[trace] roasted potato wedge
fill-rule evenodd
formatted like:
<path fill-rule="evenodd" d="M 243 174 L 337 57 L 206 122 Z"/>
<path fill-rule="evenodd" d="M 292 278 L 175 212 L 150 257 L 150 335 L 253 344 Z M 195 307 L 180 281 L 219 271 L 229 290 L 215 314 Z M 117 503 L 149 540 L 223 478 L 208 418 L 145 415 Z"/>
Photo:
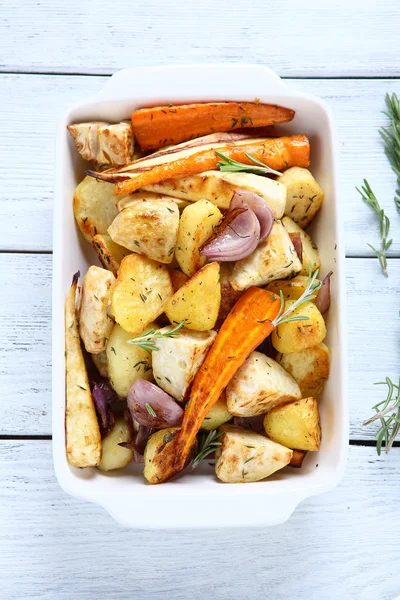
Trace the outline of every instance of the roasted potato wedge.
<path fill-rule="evenodd" d="M 175 255 L 181 269 L 186 275 L 191 276 L 195 274 L 206 262 L 206 258 L 200 255 L 199 250 L 202 245 L 213 235 L 214 229 L 220 222 L 222 218 L 222 214 L 216 206 L 206 200 L 202 200 L 186 207 L 183 211 L 180 220 Z"/>
<path fill-rule="evenodd" d="M 151 380 L 153 375 L 151 355 L 138 346 L 128 343 L 128 340 L 132 339 L 132 334 L 126 331 L 120 326 L 116 324 L 111 332 L 106 351 L 108 371 L 108 375 L 112 386 L 120 398 L 126 398 L 131 385 L 138 379 L 144 379 Z M 157 325 L 151 324 L 151 328 L 157 328 Z"/>
<path fill-rule="evenodd" d="M 267 289 L 279 295 L 282 290 L 285 300 L 298 300 L 305 291 L 307 287 L 308 280 L 308 276 L 303 275 L 299 275 L 293 279 L 285 280 L 276 280 L 267 285 Z M 315 279 L 316 283 L 319 283 L 319 279 Z M 315 299 L 312 301 L 315 302 Z"/>
<path fill-rule="evenodd" d="M 286 202 L 286 186 L 275 181 L 258 175 L 247 173 L 229 173 L 215 170 L 169 180 L 144 188 L 150 191 L 167 194 L 183 200 L 194 202 L 201 200 L 206 200 L 218 207 L 225 210 L 229 208 L 232 198 L 236 190 L 245 190 L 257 194 L 267 202 L 276 219 L 280 219 L 284 213 Z"/>
<path fill-rule="evenodd" d="M 259 244 L 255 251 L 249 256 L 236 262 L 230 279 L 230 283 L 233 288 L 238 291 L 242 291 L 247 289 L 252 286 L 263 286 L 276 279 L 288 278 L 297 276 L 302 268 L 301 264 L 288 233 L 280 221 L 276 221 L 267 239 Z"/>
<path fill-rule="evenodd" d="M 270 439 L 289 448 L 307 451 L 319 451 L 321 436 L 320 418 L 317 400 L 312 397 L 309 398 L 305 398 L 293 403 L 273 409 L 264 417 L 264 425 L 265 431 Z"/>
<path fill-rule="evenodd" d="M 186 328 L 198 331 L 206 331 L 210 330 L 214 327 L 218 317 L 221 299 L 221 292 L 219 280 L 219 264 L 215 262 L 208 264 L 199 271 L 180 288 L 165 305 L 165 313 L 172 324 L 177 324 L 184 320 Z"/>
<path fill-rule="evenodd" d="M 156 484 L 164 481 L 174 474 L 173 464 L 175 457 L 173 449 L 168 446 L 173 443 L 181 427 L 171 427 L 160 430 L 149 437 L 144 453 L 144 478 L 151 484 Z"/>
<path fill-rule="evenodd" d="M 201 429 L 205 430 L 212 431 L 218 428 L 232 419 L 232 416 L 229 412 L 227 408 L 226 395 L 224 391 L 221 396 L 209 411 L 204 419 L 202 424 Z"/>
<path fill-rule="evenodd" d="M 330 363 L 329 348 L 323 343 L 318 344 L 302 351 L 288 354 L 277 354 L 277 361 L 297 382 L 300 388 L 303 397 L 317 396 L 322 392 L 325 381 L 329 378 Z"/>
<path fill-rule="evenodd" d="M 319 344 L 323 341 L 326 335 L 326 327 L 324 319 L 314 302 L 308 301 L 292 312 L 291 316 L 303 316 L 308 317 L 308 320 L 294 321 L 281 324 L 274 330 L 271 337 L 274 348 L 279 352 L 284 354 L 288 354 L 301 351 Z M 294 301 L 286 301 L 285 309 L 289 307 Z"/>
<path fill-rule="evenodd" d="M 128 249 L 121 246 L 115 243 L 108 234 L 99 234 L 94 237 L 92 243 L 93 247 L 97 254 L 104 268 L 110 270 L 115 275 L 116 275 L 121 262 L 124 257 L 131 253 Z"/>
<path fill-rule="evenodd" d="M 287 192 L 285 211 L 285 215 L 289 216 L 295 222 L 301 226 L 299 227 L 305 228 L 310 224 L 320 209 L 324 198 L 324 194 L 320 187 L 308 169 L 299 167 L 291 167 L 284 172 L 282 176 L 278 177 L 277 181 L 285 185 Z"/>
<path fill-rule="evenodd" d="M 303 231 L 293 220 L 288 217 L 284 217 L 282 220 L 283 225 L 289 234 L 295 233 L 299 233 L 302 241 L 302 267 L 300 275 L 308 275 L 310 262 L 312 267 L 312 272 L 320 268 L 321 264 L 318 249 L 312 240 L 309 234 Z"/>
<path fill-rule="evenodd" d="M 65 418 L 66 438 L 66 450 L 68 462 L 73 466 L 81 468 L 91 466 L 95 466 L 100 463 L 102 455 L 102 446 L 100 430 L 90 388 L 85 364 L 82 352 L 75 303 L 77 284 L 79 273 L 74 278 L 67 299 L 65 309 L 65 339 L 66 373 L 66 414 Z"/>
<path fill-rule="evenodd" d="M 92 359 L 93 362 L 97 370 L 102 377 L 107 378 L 108 378 L 108 371 L 107 356 L 106 351 L 104 351 L 99 353 L 91 355 Z"/>
<path fill-rule="evenodd" d="M 109 471 L 123 468 L 133 460 L 133 454 L 132 450 L 117 445 L 122 442 L 131 442 L 131 435 L 127 424 L 124 418 L 117 418 L 110 432 L 102 440 L 103 447 L 102 460 L 97 466 L 101 471 Z"/>
<path fill-rule="evenodd" d="M 301 468 L 303 462 L 307 453 L 306 451 L 300 450 L 293 450 L 293 455 L 289 465 L 294 468 Z"/>
<path fill-rule="evenodd" d="M 293 454 L 292 450 L 274 442 L 262 435 L 239 427 L 227 424 L 222 427 L 224 433 L 219 439 L 222 444 L 216 453 L 215 473 L 221 481 L 229 483 L 242 483 L 259 481 L 266 478 L 278 470 L 289 464 Z"/>
<path fill-rule="evenodd" d="M 216 336 L 216 332 L 212 331 L 192 331 L 185 328 L 179 329 L 179 337 L 165 337 L 155 340 L 157 351 L 152 353 L 153 373 L 157 385 L 163 389 L 177 400 L 182 401 L 187 398 L 190 386 Z M 161 330 L 168 331 L 171 327 Z"/>
<path fill-rule="evenodd" d="M 173 296 L 173 290 L 169 272 L 166 266 L 158 263 L 146 257 L 136 254 L 131 254 L 123 259 L 119 268 L 116 282 L 111 293 L 111 311 L 116 321 L 127 331 L 131 333 L 138 333 L 144 330 L 148 324 L 157 318 L 164 310 L 168 301 Z"/>
<path fill-rule="evenodd" d="M 227 403 L 227 408 L 232 415 L 244 417 L 250 417 L 264 414 L 273 408 L 301 398 L 301 391 L 295 380 L 275 361 L 261 353 L 253 351 L 229 383 L 226 389 Z"/>
<path fill-rule="evenodd" d="M 81 338 L 84 344 L 86 351 L 93 354 L 99 353 L 105 350 L 108 338 L 114 325 L 113 321 L 109 315 L 107 310 L 110 299 L 110 291 L 115 281 L 115 277 L 111 272 L 93 265 L 89 267 L 82 283 L 79 325 Z"/>
<path fill-rule="evenodd" d="M 114 242 L 134 252 L 166 264 L 171 263 L 174 255 L 178 232 L 179 220 L 179 210 L 173 199 L 165 199 L 159 200 L 138 200 L 132 203 L 118 214 L 108 229 L 108 233 Z"/>
<path fill-rule="evenodd" d="M 98 181 L 91 177 L 87 176 L 77 187 L 74 194 L 73 205 L 74 214 L 78 227 L 87 241 L 91 243 L 95 235 L 100 234 L 106 234 L 108 228 L 118 214 L 116 203 L 117 197 L 114 192 L 114 186 L 110 183 Z"/>

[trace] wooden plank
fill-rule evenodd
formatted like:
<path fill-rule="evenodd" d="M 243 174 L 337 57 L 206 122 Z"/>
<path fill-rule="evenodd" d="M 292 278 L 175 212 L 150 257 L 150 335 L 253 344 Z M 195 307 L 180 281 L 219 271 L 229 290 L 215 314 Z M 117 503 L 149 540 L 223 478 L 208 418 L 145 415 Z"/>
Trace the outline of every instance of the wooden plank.
<path fill-rule="evenodd" d="M 341 485 L 329 493 L 304 501 L 287 522 L 275 528 L 183 531 L 179 532 L 130 531 L 117 524 L 102 508 L 70 498 L 59 487 L 54 476 L 50 441 L 1 441 L 0 446 L 0 509 L 2 517 L 0 528 L 0 580 L 4 598 L 11 600 L 39 597 L 44 600 L 94 600 L 98 598 L 163 600 L 167 597 L 176 600 L 214 598 L 218 600 L 244 600 L 267 597 L 279 600 L 321 598 L 325 600 L 349 599 L 374 600 L 379 597 L 391 600 L 398 594 L 400 586 L 398 568 L 400 553 L 396 532 L 400 527 L 400 518 L 396 491 L 400 484 L 400 448 L 393 448 L 391 456 L 378 458 L 371 447 L 351 447 L 347 472 Z"/>
<path fill-rule="evenodd" d="M 0 270 L 6 283 L 0 289 L 0 304 L 3 308 L 0 348 L 0 372 L 4 393 L 2 397 L 2 419 L 0 427 L 0 434 L 15 435 L 46 435 L 51 433 L 50 409 L 51 399 L 51 364 L 50 313 L 51 257 L 46 255 L 0 254 Z M 396 379 L 400 372 L 398 341 L 400 334 L 400 323 L 398 317 L 398 291 L 400 287 L 400 259 L 389 259 L 389 278 L 385 279 L 380 273 L 376 259 L 346 259 L 348 296 L 349 358 L 349 398 L 351 418 L 351 439 L 373 439 L 375 427 L 362 429 L 359 424 L 369 416 L 371 406 L 377 402 L 383 392 L 372 385 L 387 375 Z"/>
<path fill-rule="evenodd" d="M 0 79 L 0 131 L 4 142 L 0 147 L 0 162 L 2 174 L 2 185 L 0 191 L 0 221 L 7 224 L 0 239 L 0 249 L 11 250 L 51 250 L 55 124 L 60 114 L 70 104 L 99 90 L 106 80 L 101 77 L 73 77 L 2 75 Z M 383 152 L 377 129 L 386 122 L 382 113 L 385 91 L 394 91 L 400 94 L 400 81 L 384 80 L 293 80 L 288 83 L 293 87 L 325 98 L 334 111 L 338 126 L 341 157 L 342 197 L 345 224 L 347 254 L 354 256 L 371 256 L 372 252 L 366 243 L 379 244 L 377 217 L 362 202 L 354 187 L 367 177 L 395 226 L 398 218 L 392 199 L 394 194 L 395 180 Z M 395 238 L 390 252 L 392 256 L 400 256 L 400 235 Z"/>
<path fill-rule="evenodd" d="M 228 3 L 205 0 L 201 3 L 190 1 L 184 8 L 172 0 L 138 0 L 134 3 L 124 0 L 111 7 L 105 2 L 89 3 L 72 0 L 66 4 L 58 0 L 38 3 L 34 0 L 26 0 L 22 5 L 16 0 L 4 4 L 0 29 L 1 68 L 28 72 L 109 73 L 124 67 L 139 65 L 222 62 L 265 63 L 285 76 L 395 76 L 399 74 L 398 6 L 397 0 L 387 0 L 379 3 L 372 0 L 338 0 L 333 4 L 317 6 L 313 0 L 305 0 L 300 7 L 295 0 L 266 3 L 262 0 L 255 0 L 244 9 L 240 0 L 232 0 Z"/>

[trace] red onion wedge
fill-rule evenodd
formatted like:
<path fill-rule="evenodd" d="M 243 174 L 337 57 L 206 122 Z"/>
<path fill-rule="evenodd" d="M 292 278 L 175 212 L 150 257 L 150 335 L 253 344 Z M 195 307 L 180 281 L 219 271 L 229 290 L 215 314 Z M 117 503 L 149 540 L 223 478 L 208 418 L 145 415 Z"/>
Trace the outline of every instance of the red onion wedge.
<path fill-rule="evenodd" d="M 243 190 L 236 190 L 232 198 L 230 206 L 230 210 L 239 207 L 251 209 L 255 213 L 260 224 L 260 242 L 264 241 L 270 233 L 274 223 L 274 216 L 269 206 L 265 200 L 257 194 Z"/>
<path fill-rule="evenodd" d="M 97 411 L 100 418 L 103 432 L 107 433 L 112 427 L 114 423 L 114 416 L 109 405 L 112 402 L 118 399 L 116 394 L 109 384 L 103 381 L 95 383 L 92 390 L 92 397 Z"/>
<path fill-rule="evenodd" d="M 333 273 L 334 272 L 330 271 L 323 280 L 322 285 L 319 291 L 315 302 L 317 307 L 321 313 L 321 314 L 325 314 L 328 310 L 330 306 L 331 299 L 330 288 L 330 279 Z"/>
<path fill-rule="evenodd" d="M 293 233 L 289 233 L 289 237 L 290 237 L 297 255 L 301 263 L 302 261 L 303 263 L 303 247 L 301 235 L 298 231 Z"/>
<path fill-rule="evenodd" d="M 128 393 L 127 404 L 133 419 L 141 425 L 155 429 L 160 429 L 172 426 L 180 425 L 183 419 L 184 411 L 174 399 L 153 383 L 143 379 L 138 379 L 131 387 Z"/>
<path fill-rule="evenodd" d="M 209 239 L 200 249 L 200 254 L 211 260 L 216 260 L 220 262 L 234 261 L 239 260 L 248 256 L 254 251 L 260 240 L 260 224 L 254 212 L 250 209 L 238 207 L 228 211 L 224 219 L 218 228 L 216 234 Z"/>
<path fill-rule="evenodd" d="M 255 432 L 265 434 L 264 426 L 263 425 L 264 415 L 259 415 L 252 417 L 234 417 L 233 423 L 238 426 L 255 431 Z"/>

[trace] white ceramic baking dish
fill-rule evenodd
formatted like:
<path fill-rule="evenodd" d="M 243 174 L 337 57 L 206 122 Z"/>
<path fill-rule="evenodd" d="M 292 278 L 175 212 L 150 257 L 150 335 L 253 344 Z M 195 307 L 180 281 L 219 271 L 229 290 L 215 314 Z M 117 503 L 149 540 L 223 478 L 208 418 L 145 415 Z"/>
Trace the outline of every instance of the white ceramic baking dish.
<path fill-rule="evenodd" d="M 118 72 L 109 79 L 100 93 L 73 106 L 62 118 L 58 128 L 54 217 L 53 324 L 53 450 L 56 475 L 62 488 L 73 496 L 99 504 L 108 510 L 115 519 L 124 525 L 137 528 L 189 528 L 258 526 L 278 524 L 286 520 L 301 500 L 331 489 L 341 480 L 346 461 L 348 444 L 347 365 L 345 301 L 344 241 L 342 231 L 342 212 L 339 199 L 337 145 L 332 117 L 325 103 L 313 96 L 298 92 L 290 87 L 268 68 L 254 65 L 195 65 L 188 66 L 132 68 Z M 319 453 L 309 453 L 301 470 L 287 468 L 262 482 L 240 485 L 218 483 L 207 461 L 195 472 L 176 481 L 156 486 L 146 485 L 139 466 L 129 466 L 123 471 L 105 474 L 93 469 L 77 470 L 67 463 L 65 449 L 64 303 L 73 273 L 80 269 L 83 274 L 91 263 L 98 264 L 94 253 L 78 232 L 74 222 L 71 203 L 75 186 L 82 179 L 87 166 L 76 151 L 66 129 L 66 124 L 91 120 L 117 121 L 129 117 L 133 108 L 171 103 L 229 100 L 252 101 L 257 97 L 263 102 L 280 104 L 296 110 L 295 120 L 281 128 L 290 133 L 306 133 L 311 143 L 311 169 L 326 194 L 325 202 L 313 228 L 313 235 L 320 251 L 324 274 L 333 269 L 333 298 L 328 317 L 328 343 L 332 358 L 331 375 L 320 402 L 323 437 Z"/>

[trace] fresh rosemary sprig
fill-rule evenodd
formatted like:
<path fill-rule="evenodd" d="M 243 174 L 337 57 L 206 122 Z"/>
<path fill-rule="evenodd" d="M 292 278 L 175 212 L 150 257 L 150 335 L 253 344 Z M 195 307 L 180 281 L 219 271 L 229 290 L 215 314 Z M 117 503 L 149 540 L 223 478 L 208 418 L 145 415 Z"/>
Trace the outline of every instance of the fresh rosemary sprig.
<path fill-rule="evenodd" d="M 300 315 L 290 316 L 297 308 L 306 302 L 314 299 L 322 284 L 320 281 L 316 281 L 319 273 L 319 268 L 312 274 L 312 265 L 309 261 L 308 279 L 306 288 L 302 295 L 295 301 L 289 307 L 286 311 L 284 311 L 285 305 L 285 299 L 282 290 L 280 290 L 280 295 L 281 305 L 278 314 L 272 324 L 276 327 L 281 324 L 296 321 L 309 320 L 309 317 Z"/>
<path fill-rule="evenodd" d="M 155 339 L 166 338 L 168 337 L 173 338 L 178 337 L 178 331 L 185 325 L 185 319 L 173 328 L 164 332 L 159 331 L 161 330 L 150 329 L 138 337 L 126 341 L 131 344 L 136 345 L 143 349 L 150 354 L 152 350 L 153 351 L 157 351 L 158 349 L 155 343 Z"/>
<path fill-rule="evenodd" d="M 390 219 L 386 216 L 384 211 L 380 206 L 367 180 L 363 179 L 364 184 L 361 189 L 356 188 L 368 206 L 370 206 L 379 217 L 380 225 L 381 249 L 378 250 L 370 244 L 368 244 L 378 258 L 381 266 L 382 271 L 385 276 L 388 276 L 387 267 L 387 261 L 386 252 L 390 247 L 393 239 L 387 240 L 390 228 Z"/>
<path fill-rule="evenodd" d="M 385 381 L 375 383 L 375 385 L 388 385 L 388 391 L 386 399 L 376 404 L 373 408 L 377 413 L 361 425 L 366 426 L 374 422 L 379 419 L 381 423 L 381 428 L 376 432 L 377 448 L 377 455 L 381 454 L 382 443 L 385 442 L 385 448 L 386 454 L 388 454 L 400 429 L 400 380 L 398 385 L 394 384 L 388 376 Z"/>
<path fill-rule="evenodd" d="M 280 176 L 282 173 L 271 168 L 264 164 L 251 154 L 247 153 L 245 155 L 248 159 L 254 163 L 254 166 L 239 162 L 232 159 L 217 151 L 216 150 L 216 154 L 221 160 L 216 164 L 220 171 L 227 172 L 246 172 L 256 174 L 272 174 Z"/>
<path fill-rule="evenodd" d="M 382 112 L 390 119 L 390 125 L 379 129 L 379 132 L 382 137 L 384 142 L 385 152 L 393 170 L 397 177 L 397 183 L 396 196 L 393 198 L 399 211 L 400 209 L 400 102 L 395 93 L 391 95 L 387 93 L 385 99 L 387 110 Z"/>
<path fill-rule="evenodd" d="M 217 439 L 222 435 L 223 431 L 212 430 L 207 434 L 204 432 L 199 433 L 198 452 L 192 463 L 192 469 L 195 469 L 202 460 L 215 451 L 222 445 Z"/>

